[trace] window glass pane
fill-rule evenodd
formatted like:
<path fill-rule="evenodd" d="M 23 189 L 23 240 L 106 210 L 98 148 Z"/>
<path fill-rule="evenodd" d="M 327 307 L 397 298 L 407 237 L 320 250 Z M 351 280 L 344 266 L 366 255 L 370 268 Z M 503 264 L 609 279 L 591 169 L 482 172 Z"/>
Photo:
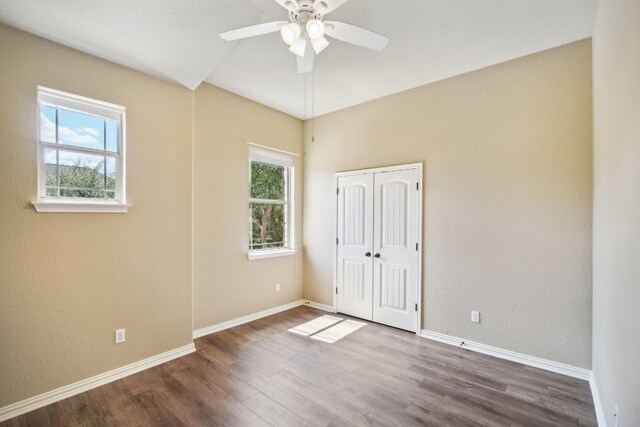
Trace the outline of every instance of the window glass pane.
<path fill-rule="evenodd" d="M 56 141 L 56 117 L 55 108 L 50 106 L 41 105 L 40 112 L 40 141 L 44 142 L 55 143 Z"/>
<path fill-rule="evenodd" d="M 57 185 L 57 177 L 56 179 L 57 168 L 56 149 L 49 148 L 45 148 L 44 153 L 44 169 L 46 180 L 46 185 Z"/>
<path fill-rule="evenodd" d="M 58 168 L 57 164 L 56 155 L 57 150 L 49 148 L 45 148 L 44 153 L 44 169 L 46 190 L 47 196 L 57 196 L 57 174 Z"/>
<path fill-rule="evenodd" d="M 107 119 L 106 122 L 106 150 L 112 152 L 119 152 L 118 147 L 118 129 L 116 121 Z"/>
<path fill-rule="evenodd" d="M 58 169 L 60 188 L 60 196 L 65 197 L 98 198 L 103 198 L 105 185 L 105 157 L 101 156 L 70 152 L 59 150 L 59 165 Z"/>
<path fill-rule="evenodd" d="M 277 248 L 286 246 L 285 241 L 285 206 L 272 204 L 260 203 L 250 203 L 251 232 L 251 250 L 262 249 Z"/>
<path fill-rule="evenodd" d="M 60 188 L 60 197 L 75 198 L 101 199 L 105 198 L 104 197 L 104 192 L 99 190 L 91 190 L 85 189 L 81 190 L 77 189 L 68 189 Z"/>
<path fill-rule="evenodd" d="M 109 190 L 116 190 L 116 163 L 115 158 L 107 157 L 105 166 L 106 170 L 106 183 L 105 188 Z"/>
<path fill-rule="evenodd" d="M 285 192 L 285 168 L 281 166 L 253 161 L 251 163 L 251 182 L 250 197 L 255 199 L 274 200 L 284 200 Z"/>
<path fill-rule="evenodd" d="M 58 143 L 79 147 L 104 150 L 105 146 L 105 137 L 104 133 L 105 119 L 80 113 L 58 109 Z"/>

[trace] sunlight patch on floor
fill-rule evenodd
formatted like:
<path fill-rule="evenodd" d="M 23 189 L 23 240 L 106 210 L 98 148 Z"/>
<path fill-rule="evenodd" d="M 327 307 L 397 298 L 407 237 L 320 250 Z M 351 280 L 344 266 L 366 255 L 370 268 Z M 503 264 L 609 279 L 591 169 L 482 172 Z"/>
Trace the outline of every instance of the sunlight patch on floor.
<path fill-rule="evenodd" d="M 366 323 L 350 320 L 346 320 L 340 323 L 339 323 L 310 337 L 313 339 L 318 340 L 329 343 L 333 343 L 339 340 L 361 328 L 366 325 Z"/>
<path fill-rule="evenodd" d="M 342 321 L 342 318 L 326 315 L 324 315 L 295 327 L 288 330 L 290 332 L 305 336 L 309 336 L 317 333 L 333 325 Z"/>
<path fill-rule="evenodd" d="M 366 325 L 366 323 L 352 320 L 346 320 L 334 316 L 324 315 L 295 327 L 288 330 L 289 332 L 304 336 L 327 343 L 333 343 L 345 337 Z"/>

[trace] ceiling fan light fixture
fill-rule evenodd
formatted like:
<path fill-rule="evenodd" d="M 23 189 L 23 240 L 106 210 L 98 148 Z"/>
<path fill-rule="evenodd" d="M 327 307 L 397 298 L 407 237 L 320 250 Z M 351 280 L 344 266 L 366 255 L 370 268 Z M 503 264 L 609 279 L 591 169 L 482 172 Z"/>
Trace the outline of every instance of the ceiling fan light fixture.
<path fill-rule="evenodd" d="M 291 45 L 299 39 L 302 31 L 300 26 L 296 23 L 291 23 L 286 25 L 281 28 L 281 36 L 283 40 L 287 45 Z"/>
<path fill-rule="evenodd" d="M 315 40 L 323 38 L 325 34 L 325 25 L 321 20 L 313 19 L 306 22 L 306 30 L 307 34 L 311 40 Z"/>
<path fill-rule="evenodd" d="M 311 39 L 311 43 L 316 54 L 318 54 L 324 50 L 330 44 L 326 38 L 324 37 L 323 37 L 319 39 Z"/>
<path fill-rule="evenodd" d="M 307 43 L 306 39 L 303 37 L 299 37 L 291 46 L 288 50 L 298 56 L 303 57 L 305 56 L 306 47 Z"/>

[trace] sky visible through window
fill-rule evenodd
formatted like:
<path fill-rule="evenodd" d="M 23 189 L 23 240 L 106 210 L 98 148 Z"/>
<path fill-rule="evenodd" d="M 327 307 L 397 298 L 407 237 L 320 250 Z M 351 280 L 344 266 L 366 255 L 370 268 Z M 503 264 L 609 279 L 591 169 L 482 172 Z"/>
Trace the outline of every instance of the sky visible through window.
<path fill-rule="evenodd" d="M 58 142 L 65 145 L 100 150 L 104 150 L 115 153 L 118 153 L 117 132 L 117 123 L 113 120 L 105 119 L 98 117 L 66 110 L 62 109 L 58 109 Z M 40 118 L 41 120 L 41 142 L 56 143 L 56 108 L 48 106 L 42 106 Z"/>
<path fill-rule="evenodd" d="M 115 121 L 62 109 L 58 109 L 58 144 L 75 147 L 109 151 L 114 153 L 118 153 L 117 132 L 117 125 Z M 48 106 L 41 106 L 41 142 L 56 143 L 56 108 Z M 86 164 L 89 168 L 94 163 L 90 157 L 85 154 L 74 152 L 61 152 L 60 164 Z M 45 150 L 45 163 L 56 164 L 56 150 Z M 113 177 L 115 177 L 115 170 L 113 170 Z"/>

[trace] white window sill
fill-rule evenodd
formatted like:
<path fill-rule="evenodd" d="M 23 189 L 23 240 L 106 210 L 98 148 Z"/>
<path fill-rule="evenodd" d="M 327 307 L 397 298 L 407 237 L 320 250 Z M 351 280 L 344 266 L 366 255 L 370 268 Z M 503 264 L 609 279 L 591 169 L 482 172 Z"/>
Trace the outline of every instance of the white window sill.
<path fill-rule="evenodd" d="M 40 201 L 32 203 L 37 212 L 42 213 L 126 213 L 131 205 L 127 204 L 102 202 L 70 201 Z"/>
<path fill-rule="evenodd" d="M 296 254 L 297 250 L 295 249 L 275 249 L 273 250 L 269 250 L 251 251 L 247 253 L 247 258 L 250 260 L 255 260 L 271 258 L 286 256 L 292 256 Z"/>

